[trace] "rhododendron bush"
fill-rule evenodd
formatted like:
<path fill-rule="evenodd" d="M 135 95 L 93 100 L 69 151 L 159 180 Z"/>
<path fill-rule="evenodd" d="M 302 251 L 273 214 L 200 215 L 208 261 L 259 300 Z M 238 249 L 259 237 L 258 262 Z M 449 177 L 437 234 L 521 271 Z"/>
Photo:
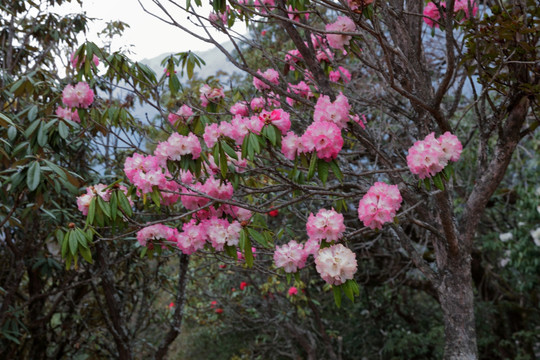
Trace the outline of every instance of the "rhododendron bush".
<path fill-rule="evenodd" d="M 324 358 L 338 358 L 320 313 L 322 299 L 331 297 L 342 312 L 354 311 L 356 302 L 368 303 L 372 266 L 380 270 L 377 282 L 419 284 L 439 303 L 445 335 L 445 359 L 473 359 L 478 357 L 473 304 L 474 287 L 471 263 L 476 233 L 489 200 L 501 182 L 519 140 L 533 133 L 538 123 L 530 111 L 538 74 L 525 50 L 502 56 L 492 49 L 491 60 L 484 58 L 476 44 L 484 42 L 489 21 L 480 19 L 478 4 L 473 1 L 382 3 L 367 1 L 331 3 L 288 1 L 213 1 L 210 15 L 198 2 L 172 5 L 162 2 L 154 15 L 218 47 L 242 75 L 198 78 L 196 73 L 205 63 L 191 52 L 166 56 L 159 74 L 119 53 L 110 53 L 92 43 L 82 44 L 69 58 L 73 75 L 53 101 L 56 110 L 47 115 L 63 125 L 62 133 L 81 129 L 80 137 L 112 127 L 123 130 L 140 129 L 140 141 L 128 141 L 118 134 L 123 150 L 104 162 L 106 180 L 88 181 L 72 204 L 79 209 L 81 220 L 55 230 L 67 268 L 79 267 L 80 259 L 104 261 L 99 247 L 120 241 L 148 263 L 178 258 L 179 272 L 170 330 L 157 351 L 162 358 L 179 332 L 184 314 L 197 313 L 201 322 L 245 313 L 228 310 L 241 301 L 252 316 L 273 316 L 271 302 L 297 306 L 296 311 L 313 320 L 314 341 L 301 341 L 306 331 L 288 322 L 286 327 L 308 358 L 317 358 L 317 341 L 324 345 Z M 95 84 L 121 81 L 138 101 L 150 104 L 157 112 L 147 128 L 131 118 L 127 104 L 111 106 Z M 214 268 L 220 274 L 219 281 L 234 285 L 206 284 L 195 291 L 218 298 L 191 309 L 185 295 L 188 276 L 215 279 Z M 39 154 L 26 171 L 30 192 L 42 185 Z M 173 19 L 187 11 L 206 32 L 199 34 Z M 227 34 L 235 46 L 235 53 L 227 52 L 213 37 L 216 32 Z M 503 77 L 496 83 L 492 77 L 508 73 L 517 64 L 522 65 L 515 78 Z M 235 25 L 244 21 L 251 29 L 249 36 L 238 35 Z M 114 338 L 118 347 L 129 353 L 124 334 Z M 490 73 L 495 58 L 500 72 Z"/>

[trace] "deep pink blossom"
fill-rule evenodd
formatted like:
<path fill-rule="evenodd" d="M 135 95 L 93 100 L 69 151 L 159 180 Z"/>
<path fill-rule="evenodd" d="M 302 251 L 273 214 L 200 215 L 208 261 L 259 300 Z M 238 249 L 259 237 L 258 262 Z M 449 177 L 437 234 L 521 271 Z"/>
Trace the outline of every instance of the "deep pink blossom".
<path fill-rule="evenodd" d="M 344 143 L 339 127 L 333 123 L 325 121 L 318 121 L 311 124 L 301 138 L 301 143 L 304 149 L 304 152 L 311 152 L 316 151 L 318 158 L 330 161 L 336 158 Z"/>

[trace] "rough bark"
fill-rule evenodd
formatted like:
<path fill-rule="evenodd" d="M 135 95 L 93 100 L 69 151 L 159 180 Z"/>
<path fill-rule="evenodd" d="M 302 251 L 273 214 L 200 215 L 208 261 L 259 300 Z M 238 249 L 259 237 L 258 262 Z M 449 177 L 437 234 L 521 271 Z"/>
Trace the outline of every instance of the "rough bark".
<path fill-rule="evenodd" d="M 477 349 L 474 312 L 474 298 L 471 273 L 471 263 L 470 256 L 466 254 L 462 254 L 458 256 L 448 259 L 446 271 L 442 273 L 440 278 L 441 282 L 437 290 L 438 291 L 440 304 L 443 312 L 443 317 L 445 332 L 445 341 L 444 360 L 472 360 L 477 359 Z"/>

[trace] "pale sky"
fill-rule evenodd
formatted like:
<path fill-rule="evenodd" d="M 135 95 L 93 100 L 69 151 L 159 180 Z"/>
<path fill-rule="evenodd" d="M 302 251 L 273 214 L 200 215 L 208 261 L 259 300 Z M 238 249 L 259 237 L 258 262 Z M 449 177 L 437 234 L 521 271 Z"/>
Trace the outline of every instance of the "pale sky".
<path fill-rule="evenodd" d="M 89 17 L 99 19 L 91 25 L 86 39 L 102 45 L 96 34 L 103 29 L 108 21 L 120 20 L 130 25 L 121 39 L 116 37 L 112 45 L 114 50 L 131 44 L 135 46 L 130 48 L 133 53 L 131 57 L 135 60 L 141 60 L 145 58 L 152 58 L 166 52 L 201 51 L 211 49 L 212 45 L 199 40 L 170 25 L 166 24 L 145 12 L 137 0 L 83 0 L 83 5 L 69 4 L 56 7 L 56 12 L 63 14 L 85 11 Z M 140 0 L 149 10 L 159 12 L 151 0 Z M 174 18 L 178 23 L 192 25 L 183 14 L 183 18 Z M 228 40 L 225 36 L 214 31 L 213 33 L 220 42 L 224 42 Z M 200 13 L 206 16 L 210 13 L 211 7 L 207 5 Z M 245 33 L 245 27 L 240 27 L 238 31 Z M 197 28 L 190 25 L 191 30 Z"/>

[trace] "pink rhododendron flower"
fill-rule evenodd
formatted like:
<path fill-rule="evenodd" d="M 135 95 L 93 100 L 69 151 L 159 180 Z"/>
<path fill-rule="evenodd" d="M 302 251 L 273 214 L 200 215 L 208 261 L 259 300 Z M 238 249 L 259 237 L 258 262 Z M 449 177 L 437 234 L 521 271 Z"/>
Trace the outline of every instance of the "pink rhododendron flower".
<path fill-rule="evenodd" d="M 257 73 L 269 82 L 275 85 L 279 85 L 279 74 L 276 70 L 272 69 L 268 69 L 263 73 L 259 70 L 258 69 Z M 253 79 L 253 85 L 254 85 L 256 89 L 261 90 L 259 91 L 270 89 L 271 87 L 255 76 Z"/>
<path fill-rule="evenodd" d="M 355 24 L 349 17 L 343 16 L 339 16 L 336 22 L 326 25 L 326 31 L 339 32 L 354 32 L 356 28 Z M 330 46 L 336 49 L 344 49 L 344 45 L 348 45 L 353 36 L 348 35 L 338 34 L 327 34 L 326 37 Z"/>
<path fill-rule="evenodd" d="M 307 255 L 304 253 L 302 244 L 298 244 L 296 241 L 292 240 L 289 243 L 281 246 L 277 246 L 274 255 L 274 261 L 276 266 L 283 268 L 285 272 L 290 273 L 295 272 L 299 269 L 304 268 Z"/>
<path fill-rule="evenodd" d="M 316 268 L 323 280 L 332 285 L 340 285 L 344 283 L 348 280 L 352 279 L 357 270 L 356 254 L 346 247 L 341 244 L 331 245 L 329 248 L 320 249 L 315 260 Z"/>
<path fill-rule="evenodd" d="M 311 152 L 316 151 L 318 158 L 330 161 L 336 158 L 343 145 L 343 139 L 339 127 L 333 123 L 325 121 L 318 121 L 311 124 L 301 138 L 301 142 L 305 152 Z"/>
<path fill-rule="evenodd" d="M 304 244 L 304 253 L 307 258 L 310 255 L 316 255 L 318 252 L 320 248 L 320 241 L 316 239 L 310 238 Z"/>
<path fill-rule="evenodd" d="M 94 93 L 86 82 L 78 82 L 75 86 L 71 85 L 67 85 L 64 89 L 62 95 L 62 100 L 64 104 L 71 108 L 75 107 L 80 108 L 88 108 L 92 103 L 94 99 Z"/>
<path fill-rule="evenodd" d="M 338 213 L 333 209 L 332 210 L 320 209 L 317 215 L 310 214 L 306 227 L 308 236 L 310 239 L 321 240 L 326 240 L 327 242 L 336 241 L 340 239 L 345 231 L 344 218 L 342 214 Z"/>
<path fill-rule="evenodd" d="M 174 132 L 168 139 L 167 141 L 159 143 L 155 151 L 156 155 L 172 161 L 177 161 L 181 160 L 181 156 L 192 155 L 192 159 L 197 159 L 200 155 L 201 151 L 201 147 L 198 137 L 192 133 L 189 133 L 187 137 Z"/>
<path fill-rule="evenodd" d="M 447 131 L 437 139 L 439 143 L 444 154 L 445 160 L 455 162 L 459 160 L 463 147 L 457 136 L 454 135 Z"/>
<path fill-rule="evenodd" d="M 288 132 L 286 136 L 282 138 L 282 152 L 285 157 L 290 160 L 294 160 L 296 156 L 298 153 L 298 147 L 301 141 L 299 137 L 297 135 L 292 132 Z"/>
<path fill-rule="evenodd" d="M 206 233 L 204 227 L 196 224 L 196 220 L 193 219 L 189 222 L 184 224 L 182 228 L 183 231 L 176 234 L 175 238 L 178 248 L 185 254 L 190 255 L 198 250 L 203 249 L 206 242 Z"/>
<path fill-rule="evenodd" d="M 434 26 L 438 29 L 439 25 L 436 21 L 440 20 L 441 16 L 441 14 L 435 3 L 431 2 L 424 7 L 424 12 L 423 10 L 424 17 L 423 19 L 426 24 L 430 27 L 434 27 Z M 441 2 L 439 5 L 443 10 L 444 11 L 446 7 L 446 6 L 445 2 Z"/>
<path fill-rule="evenodd" d="M 418 175 L 421 180 L 432 176 L 442 171 L 449 161 L 458 161 L 462 150 L 462 146 L 456 136 L 448 132 L 435 139 L 434 133 L 430 133 L 424 140 L 418 141 L 409 149 L 407 157 L 407 164 L 412 173 Z"/>
<path fill-rule="evenodd" d="M 393 221 L 397 211 L 401 207 L 402 198 L 397 185 L 391 185 L 381 182 L 376 182 L 368 191 L 360 201 L 359 203 L 358 212 L 359 219 L 364 223 L 364 225 L 373 229 L 381 229 L 383 224 L 389 222 Z"/>
<path fill-rule="evenodd" d="M 249 116 L 249 109 L 248 104 L 244 101 L 240 101 L 242 102 L 238 102 L 231 106 L 230 111 L 233 115 Z"/>
<path fill-rule="evenodd" d="M 318 100 L 315 106 L 314 117 L 315 122 L 325 121 L 333 123 L 337 125 L 341 129 L 345 127 L 349 119 L 349 115 L 350 107 L 348 100 L 341 92 L 336 98 L 336 100 L 332 103 L 329 97 L 325 95 L 321 95 Z"/>
<path fill-rule="evenodd" d="M 253 111 L 260 111 L 265 108 L 266 103 L 265 99 L 261 97 L 256 97 L 258 98 L 253 98 L 250 103 L 250 106 Z"/>
<path fill-rule="evenodd" d="M 159 240 L 174 241 L 174 237 L 177 230 L 162 224 L 157 224 L 149 226 L 145 227 L 137 232 L 137 240 L 141 246 L 147 246 L 148 241 L 155 240 Z"/>
<path fill-rule="evenodd" d="M 338 70 L 332 71 L 329 73 L 329 77 L 332 82 L 338 82 L 342 79 L 344 83 L 348 83 L 351 79 L 351 75 L 349 71 L 345 68 L 341 66 L 339 66 Z"/>
<path fill-rule="evenodd" d="M 170 113 L 168 116 L 168 120 L 173 126 L 180 120 L 184 121 L 182 122 L 187 122 L 188 119 L 192 116 L 193 116 L 193 111 L 189 106 L 184 104 L 179 109 L 176 113 Z"/>
<path fill-rule="evenodd" d="M 80 123 L 80 118 L 76 109 L 74 110 L 69 109 L 71 108 L 65 108 L 58 106 L 55 112 L 58 117 L 63 119 L 65 120 L 69 120 L 75 122 Z"/>
<path fill-rule="evenodd" d="M 215 218 L 209 218 L 211 219 L 203 220 L 201 223 L 204 227 L 206 231 L 207 237 L 213 247 L 218 251 L 222 251 L 225 245 L 234 246 L 238 245 L 240 234 L 242 228 L 239 222 L 234 221 L 230 224 L 227 220 Z"/>
<path fill-rule="evenodd" d="M 203 138 L 208 148 L 211 149 L 217 142 L 221 133 L 219 130 L 219 125 L 215 123 L 211 123 L 213 124 L 210 124 L 205 127 L 205 131 L 203 135 Z"/>
<path fill-rule="evenodd" d="M 71 54 L 70 59 L 70 61 L 73 67 L 73 68 L 77 69 L 83 66 L 84 62 L 85 62 L 86 58 L 85 56 L 81 56 L 81 61 L 79 65 L 79 57 L 76 56 L 76 51 L 75 51 Z M 96 67 L 99 65 L 99 59 L 94 53 L 92 61 Z"/>
<path fill-rule="evenodd" d="M 208 102 L 217 102 L 225 96 L 224 92 L 222 88 L 213 88 L 208 85 L 209 84 L 205 84 L 201 86 L 200 91 L 200 98 L 201 104 L 204 108 L 205 107 L 210 103 Z"/>
<path fill-rule="evenodd" d="M 298 289 L 297 288 L 293 286 L 294 287 L 290 287 L 288 291 L 288 295 L 291 296 L 297 295 L 298 291 Z"/>
<path fill-rule="evenodd" d="M 275 126 L 284 134 L 290 129 L 291 124 L 290 117 L 288 113 L 281 109 L 276 109 L 271 112 L 268 112 L 264 110 L 259 115 L 260 120 L 264 122 L 264 124 L 271 124 Z"/>

